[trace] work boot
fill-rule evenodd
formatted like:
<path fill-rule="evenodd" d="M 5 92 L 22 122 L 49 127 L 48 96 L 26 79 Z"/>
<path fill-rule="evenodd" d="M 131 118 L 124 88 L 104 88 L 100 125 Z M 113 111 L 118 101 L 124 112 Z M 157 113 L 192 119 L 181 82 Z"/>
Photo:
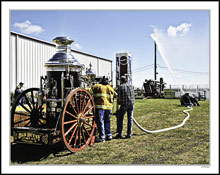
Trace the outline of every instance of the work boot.
<path fill-rule="evenodd" d="M 95 141 L 96 143 L 101 142 L 105 142 L 105 139 L 100 138 L 96 138 Z"/>
<path fill-rule="evenodd" d="M 122 139 L 124 137 L 120 134 L 117 134 L 115 138 L 118 139 Z"/>
<path fill-rule="evenodd" d="M 106 140 L 110 141 L 108 140 L 112 140 L 112 136 L 108 136 L 107 135 Z"/>

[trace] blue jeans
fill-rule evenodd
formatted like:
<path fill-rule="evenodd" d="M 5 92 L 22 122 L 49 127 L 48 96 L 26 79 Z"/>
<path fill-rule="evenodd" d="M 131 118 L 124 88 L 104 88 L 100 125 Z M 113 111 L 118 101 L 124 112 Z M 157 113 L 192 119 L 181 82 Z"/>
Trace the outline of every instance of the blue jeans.
<path fill-rule="evenodd" d="M 99 133 L 99 137 L 102 139 L 105 139 L 105 135 L 109 136 L 107 137 L 112 136 L 111 130 L 110 127 L 110 122 L 111 110 L 96 109 L 96 121 Z"/>
<path fill-rule="evenodd" d="M 123 126 L 123 121 L 125 113 L 127 112 L 128 121 L 127 124 L 127 136 L 131 136 L 132 134 L 133 118 L 133 112 L 134 106 L 124 106 L 122 104 L 117 114 L 117 130 L 118 134 L 122 136 Z"/>
<path fill-rule="evenodd" d="M 15 93 L 15 100 L 19 94 L 20 95 L 23 91 L 21 90 L 17 90 L 16 88 Z M 23 106 L 24 104 L 24 97 L 21 97 L 20 101 L 19 101 Z"/>

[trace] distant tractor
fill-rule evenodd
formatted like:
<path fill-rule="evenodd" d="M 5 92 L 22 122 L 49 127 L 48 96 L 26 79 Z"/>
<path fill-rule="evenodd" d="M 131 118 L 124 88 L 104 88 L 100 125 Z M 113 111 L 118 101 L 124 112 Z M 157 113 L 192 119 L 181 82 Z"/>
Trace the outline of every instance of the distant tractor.
<path fill-rule="evenodd" d="M 145 79 L 145 82 L 143 84 L 143 94 L 145 98 L 164 98 L 164 90 L 166 82 L 165 84 L 162 77 L 161 79 L 160 77 L 160 81 L 158 81 L 150 79 L 149 80 Z"/>

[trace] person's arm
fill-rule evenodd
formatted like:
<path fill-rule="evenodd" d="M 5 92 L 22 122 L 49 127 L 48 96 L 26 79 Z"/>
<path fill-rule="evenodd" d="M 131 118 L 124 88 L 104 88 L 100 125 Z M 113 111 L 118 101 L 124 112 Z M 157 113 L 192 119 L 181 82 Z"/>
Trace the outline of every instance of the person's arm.
<path fill-rule="evenodd" d="M 117 101 L 119 105 L 121 102 L 121 87 L 119 85 L 118 90 L 118 98 Z"/>
<path fill-rule="evenodd" d="M 114 91 L 114 95 L 113 95 L 115 99 L 118 95 L 117 92 Z"/>

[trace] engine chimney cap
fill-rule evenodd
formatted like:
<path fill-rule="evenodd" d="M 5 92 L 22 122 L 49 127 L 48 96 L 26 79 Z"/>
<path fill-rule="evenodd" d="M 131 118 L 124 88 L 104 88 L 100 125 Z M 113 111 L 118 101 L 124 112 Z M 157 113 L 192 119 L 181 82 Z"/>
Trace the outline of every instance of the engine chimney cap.
<path fill-rule="evenodd" d="M 53 39 L 53 43 L 54 42 L 59 45 L 69 45 L 73 42 L 75 41 L 69 37 L 57 37 Z"/>

